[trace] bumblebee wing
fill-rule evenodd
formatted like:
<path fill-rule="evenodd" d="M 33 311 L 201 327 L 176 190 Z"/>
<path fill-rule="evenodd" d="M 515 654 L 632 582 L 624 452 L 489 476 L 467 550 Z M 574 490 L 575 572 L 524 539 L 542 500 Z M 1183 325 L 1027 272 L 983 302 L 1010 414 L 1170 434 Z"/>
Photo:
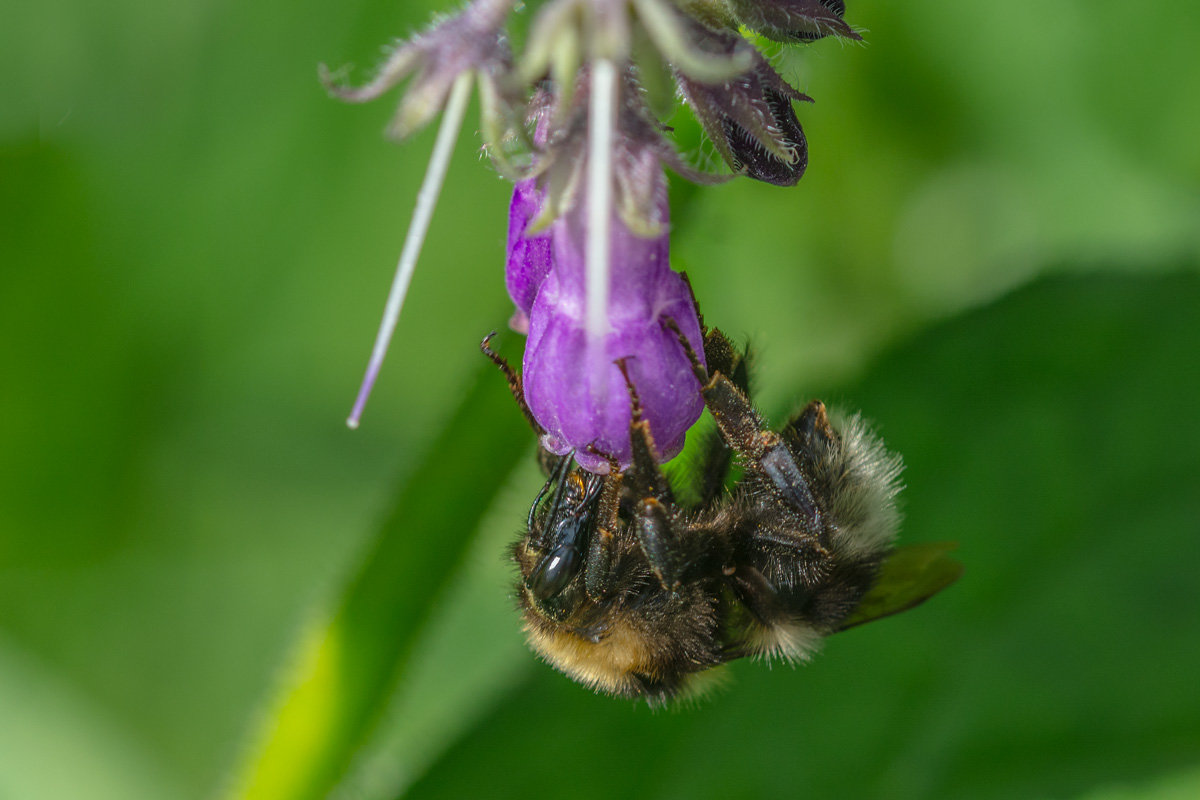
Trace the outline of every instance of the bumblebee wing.
<path fill-rule="evenodd" d="M 953 542 L 914 544 L 900 547 L 893 551 L 883 563 L 874 586 L 863 598 L 857 609 L 837 629 L 843 630 L 908 610 L 922 603 L 956 581 L 963 572 L 962 564 L 947 555 L 959 546 Z"/>

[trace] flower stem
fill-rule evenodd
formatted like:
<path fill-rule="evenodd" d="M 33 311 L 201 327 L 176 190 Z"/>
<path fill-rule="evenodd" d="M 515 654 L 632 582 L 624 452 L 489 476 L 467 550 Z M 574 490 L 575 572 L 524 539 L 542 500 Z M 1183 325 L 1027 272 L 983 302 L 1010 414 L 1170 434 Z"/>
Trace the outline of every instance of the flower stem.
<path fill-rule="evenodd" d="M 411 222 L 409 226 L 364 378 L 351 413 L 345 422 L 349 428 L 356 429 L 366 403 L 377 377 L 396 327 L 398 320 L 449 164 L 450 157 L 462 126 L 471 88 L 472 73 L 468 71 L 458 75 L 448 98 L 437 137 L 417 199 Z"/>

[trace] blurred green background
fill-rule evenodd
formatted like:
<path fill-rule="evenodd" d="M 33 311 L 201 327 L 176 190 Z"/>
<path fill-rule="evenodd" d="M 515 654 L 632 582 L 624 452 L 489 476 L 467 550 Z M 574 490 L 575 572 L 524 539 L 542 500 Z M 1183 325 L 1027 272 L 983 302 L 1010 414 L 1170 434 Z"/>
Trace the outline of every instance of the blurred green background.
<path fill-rule="evenodd" d="M 411 32 L 448 4 L 432 0 L 258 3 L 49 0 L 5 9 L 0 55 L 0 798 L 419 797 L 443 796 L 864 797 L 1180 798 L 1200 796 L 1200 441 L 1200 55 L 1200 11 L 1192 0 L 974 3 L 853 1 L 847 18 L 866 29 L 866 47 L 825 42 L 780 56 L 784 72 L 818 101 L 799 110 L 812 149 L 808 176 L 792 191 L 742 181 L 701 191 L 675 184 L 674 265 L 689 272 L 709 321 L 757 346 L 759 402 L 777 421 L 812 395 L 864 412 L 907 460 L 905 541 L 959 540 L 966 576 L 920 610 L 834 638 L 812 665 L 792 670 L 737 663 L 727 688 L 700 705 L 663 712 L 591 695 L 534 660 L 521 642 L 504 551 L 540 482 L 522 421 L 475 346 L 509 316 L 501 273 L 508 188 L 479 157 L 471 111 L 389 361 L 359 432 L 344 428 L 434 131 L 397 148 L 381 136 L 392 102 L 349 108 L 328 100 L 315 77 L 318 62 L 373 66 L 385 41 Z"/>

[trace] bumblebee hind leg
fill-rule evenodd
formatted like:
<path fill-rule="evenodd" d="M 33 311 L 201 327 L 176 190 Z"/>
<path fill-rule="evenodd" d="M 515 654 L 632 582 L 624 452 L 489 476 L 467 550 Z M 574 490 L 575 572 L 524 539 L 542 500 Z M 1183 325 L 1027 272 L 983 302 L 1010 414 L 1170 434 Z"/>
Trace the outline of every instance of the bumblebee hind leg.
<path fill-rule="evenodd" d="M 719 372 L 709 373 L 673 322 L 668 320 L 689 358 L 707 407 L 715 418 L 727 444 L 746 465 L 748 511 L 729 585 L 747 613 L 739 635 L 734 636 L 749 652 L 795 659 L 806 657 L 825 634 L 833 631 L 853 610 L 871 585 L 896 529 L 894 480 L 899 464 L 855 421 L 844 438 L 831 427 L 823 404 L 815 400 L 779 434 L 769 430 L 741 388 Z"/>
<path fill-rule="evenodd" d="M 899 477 L 903 467 L 900 457 L 888 451 L 882 442 L 857 415 L 831 421 L 822 402 L 813 401 L 784 428 L 782 435 L 796 459 L 806 465 L 811 478 L 813 490 L 820 498 L 834 524 L 830 536 L 830 546 L 844 557 L 855 558 L 881 557 L 889 551 L 899 526 L 900 518 L 895 499 L 901 488 Z"/>
<path fill-rule="evenodd" d="M 748 468 L 759 473 L 786 502 L 797 518 L 797 524 L 807 532 L 815 534 L 821 527 L 821 514 L 807 481 L 779 434 L 770 431 L 745 394 L 727 377 L 719 372 L 710 373 L 700 362 L 690 344 L 673 319 L 667 319 L 665 324 L 675 332 L 691 363 L 693 372 L 700 384 L 705 404 L 715 419 L 728 446 L 744 461 Z"/>

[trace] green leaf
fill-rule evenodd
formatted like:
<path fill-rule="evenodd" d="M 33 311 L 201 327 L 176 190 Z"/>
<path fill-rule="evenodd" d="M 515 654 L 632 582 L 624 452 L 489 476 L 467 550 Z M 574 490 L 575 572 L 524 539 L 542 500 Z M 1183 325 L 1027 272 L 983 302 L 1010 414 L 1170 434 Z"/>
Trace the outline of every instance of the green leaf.
<path fill-rule="evenodd" d="M 1192 273 L 1156 278 L 1090 277 L 1041 281 L 990 306 L 937 326 L 880 360 L 860 387 L 821 395 L 863 410 L 906 461 L 904 542 L 958 540 L 967 572 L 951 592 L 889 623 L 830 638 L 822 655 L 794 671 L 737 661 L 728 687 L 696 705 L 658 714 L 640 705 L 592 694 L 541 664 L 407 791 L 406 798 L 539 798 L 567 786 L 574 798 L 859 797 L 1067 798 L 1194 768 L 1200 761 L 1200 694 L 1194 688 L 1200 661 L 1200 598 L 1195 583 L 1196 520 L 1200 518 L 1200 433 L 1193 402 L 1200 394 L 1200 277 Z M 936 564 L 946 556 L 943 544 L 911 549 Z"/>
<path fill-rule="evenodd" d="M 923 543 L 898 547 L 882 565 L 876 584 L 863 599 L 854 614 L 841 626 L 841 631 L 913 608 L 955 582 L 963 572 L 963 565 L 947 555 L 958 548 L 957 543 Z"/>
<path fill-rule="evenodd" d="M 1163 776 L 1139 786 L 1120 785 L 1108 786 L 1084 796 L 1079 800 L 1194 800 L 1200 796 L 1200 767 Z"/>
<path fill-rule="evenodd" d="M 0 697 L 4 698 L 4 725 L 0 725 L 0 798 L 55 798 L 78 797 L 79 786 L 87 786 L 87 797 L 96 800 L 124 800 L 135 797 L 179 797 L 183 789 L 173 775 L 168 774 L 141 740 L 112 718 L 111 713 L 52 667 L 25 650 L 8 637 L 0 634 Z"/>
<path fill-rule="evenodd" d="M 425 771 L 452 743 L 469 731 L 497 700 L 501 699 L 534 667 L 520 631 L 520 620 L 508 598 L 513 592 L 515 568 L 507 553 L 529 509 L 532 493 L 545 480 L 537 464 L 531 435 L 525 454 L 479 525 L 479 531 L 463 563 L 447 581 L 447 586 L 429 612 L 429 622 L 413 647 L 413 654 L 403 677 L 390 697 L 382 698 L 383 720 L 355 755 L 353 766 L 338 786 L 338 795 L 364 800 L 382 800 L 390 797 Z"/>
<path fill-rule="evenodd" d="M 504 381 L 491 364 L 483 364 L 456 412 L 414 474 L 403 484 L 395 507 L 356 574 L 327 608 L 318 612 L 303 632 L 288 673 L 229 797 L 289 800 L 325 797 L 340 780 L 358 748 L 374 730 L 387 698 L 413 656 L 413 647 L 438 605 L 439 594 L 469 545 L 482 517 L 518 457 L 526 452 L 530 434 L 511 405 L 497 397 L 506 393 Z"/>

